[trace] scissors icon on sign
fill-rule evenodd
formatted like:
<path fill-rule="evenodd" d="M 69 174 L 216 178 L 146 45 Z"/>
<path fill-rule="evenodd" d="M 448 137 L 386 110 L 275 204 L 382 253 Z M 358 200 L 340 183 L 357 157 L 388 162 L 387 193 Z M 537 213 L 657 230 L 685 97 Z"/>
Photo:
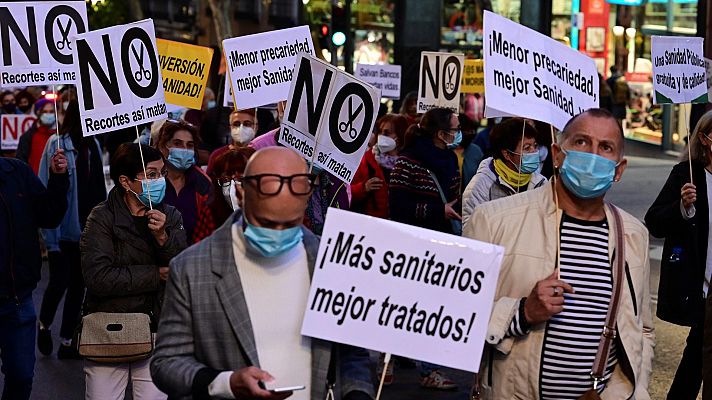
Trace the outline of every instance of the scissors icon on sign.
<path fill-rule="evenodd" d="M 143 62 L 144 56 L 144 51 L 145 47 L 142 41 L 140 49 L 140 55 L 136 50 L 133 44 L 131 44 L 131 49 L 135 57 L 140 69 L 134 73 L 134 77 L 137 82 L 141 82 L 144 78 L 149 81 L 151 80 L 151 72 L 144 68 Z"/>
<path fill-rule="evenodd" d="M 70 43 L 68 37 L 72 24 L 72 20 L 71 17 L 68 21 L 66 28 L 62 26 L 61 21 L 57 18 L 57 24 L 59 28 L 62 39 L 56 42 L 56 46 L 58 50 L 63 50 L 66 48 L 71 50 Z"/>
<path fill-rule="evenodd" d="M 363 108 L 363 104 L 360 104 L 356 109 L 354 113 L 352 101 L 353 97 L 349 97 L 348 106 L 349 111 L 348 114 L 348 122 L 339 122 L 339 129 L 340 133 L 347 133 L 351 139 L 356 139 L 358 135 L 357 130 L 353 126 L 356 119 L 361 112 Z"/>

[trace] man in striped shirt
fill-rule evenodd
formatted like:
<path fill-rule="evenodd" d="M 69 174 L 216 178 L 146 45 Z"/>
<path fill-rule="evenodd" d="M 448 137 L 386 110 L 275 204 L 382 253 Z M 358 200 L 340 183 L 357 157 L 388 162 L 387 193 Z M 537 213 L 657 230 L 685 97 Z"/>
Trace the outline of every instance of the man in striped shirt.
<path fill-rule="evenodd" d="M 464 236 L 501 245 L 506 249 L 487 335 L 487 351 L 483 359 L 479 389 L 485 399 L 538 399 L 547 400 L 576 399 L 594 387 L 591 374 L 613 293 L 613 272 L 615 248 L 615 228 L 612 215 L 602 199 L 614 181 L 619 181 L 627 164 L 623 156 L 623 136 L 621 127 L 609 112 L 595 108 L 572 118 L 564 129 L 560 142 L 552 147 L 557 179 L 542 188 L 488 203 L 478 208 L 463 229 Z M 622 211 L 626 264 L 616 322 L 614 346 L 606 356 L 604 377 L 594 383 L 596 391 L 605 399 L 649 399 L 647 388 L 652 367 L 654 339 L 649 290 L 648 232 L 640 222 Z"/>

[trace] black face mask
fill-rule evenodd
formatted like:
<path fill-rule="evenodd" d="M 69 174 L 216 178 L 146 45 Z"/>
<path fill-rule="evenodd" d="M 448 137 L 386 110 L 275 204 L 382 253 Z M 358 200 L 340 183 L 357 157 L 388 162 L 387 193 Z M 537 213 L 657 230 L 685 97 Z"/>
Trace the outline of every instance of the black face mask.
<path fill-rule="evenodd" d="M 18 106 L 18 109 L 24 113 L 25 113 L 32 108 L 32 105 L 27 105 L 25 106 Z"/>
<path fill-rule="evenodd" d="M 5 104 L 2 106 L 5 111 L 9 113 L 14 113 L 16 110 L 16 104 L 14 103 L 8 103 L 10 104 Z"/>

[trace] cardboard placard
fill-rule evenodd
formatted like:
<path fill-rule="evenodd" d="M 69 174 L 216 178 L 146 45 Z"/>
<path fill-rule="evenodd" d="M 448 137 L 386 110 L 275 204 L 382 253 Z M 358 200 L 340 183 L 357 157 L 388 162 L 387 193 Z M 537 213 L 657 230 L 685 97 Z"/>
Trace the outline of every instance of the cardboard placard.
<path fill-rule="evenodd" d="M 3 114 L 0 118 L 0 132 L 1 138 L 0 149 L 5 150 L 16 150 L 18 146 L 20 136 L 30 129 L 37 119 L 35 115 L 17 114 Z"/>
<path fill-rule="evenodd" d="M 377 115 L 380 99 L 380 91 L 368 84 L 346 73 L 335 67 L 307 54 L 299 54 L 295 71 L 295 77 L 289 92 L 287 106 L 281 126 L 278 141 L 282 144 L 295 150 L 305 158 L 346 183 L 351 182 L 365 152 Z"/>
<path fill-rule="evenodd" d="M 468 94 L 483 93 L 485 92 L 484 83 L 484 62 L 480 59 L 466 59 L 464 62 L 464 68 L 462 81 L 461 92 Z"/>
<path fill-rule="evenodd" d="M 156 43 L 161 67 L 165 97 L 167 103 L 198 110 L 202 109 L 202 105 L 213 53 L 213 48 L 199 46 L 161 39 L 157 39 Z"/>
<path fill-rule="evenodd" d="M 358 78 L 370 84 L 381 91 L 381 96 L 385 98 L 399 99 L 401 94 L 401 65 L 378 64 L 380 65 L 358 64 L 354 75 Z"/>
<path fill-rule="evenodd" d="M 322 235 L 302 328 L 302 335 L 393 354 L 472 372 L 478 372 L 504 251 L 502 247 L 456 236 L 337 209 L 330 209 Z"/>
<path fill-rule="evenodd" d="M 0 87 L 18 87 L 74 83 L 77 79 L 77 71 L 72 48 L 74 35 L 88 31 L 88 21 L 85 1 L 50 1 L 46 2 L 0 2 L 0 56 L 3 60 L 0 64 Z"/>
<path fill-rule="evenodd" d="M 521 117 L 530 118 L 549 123 L 561 130 L 572 117 L 590 108 L 597 108 L 599 104 L 599 80 L 595 62 L 589 57 L 544 35 L 491 12 L 485 10 L 484 21 L 484 61 L 486 104 L 485 117 L 489 118 L 515 115 Z"/>
<path fill-rule="evenodd" d="M 417 108 L 417 113 L 424 113 L 433 108 L 449 108 L 455 112 L 459 112 L 460 91 L 464 65 L 464 54 L 436 52 L 421 52 L 421 56 Z"/>
<path fill-rule="evenodd" d="M 653 66 L 653 85 L 654 91 L 653 100 L 656 104 L 708 103 L 708 97 L 706 79 L 706 69 L 703 50 L 703 38 L 693 37 L 651 36 L 651 55 Z"/>
<path fill-rule="evenodd" d="M 160 66 L 155 43 L 155 32 L 152 20 L 148 19 L 139 22 L 102 29 L 79 35 L 75 39 L 74 56 L 78 63 L 79 79 L 76 83 L 84 137 L 134 126 L 160 119 L 167 118 L 167 112 Z"/>
<path fill-rule="evenodd" d="M 252 108 L 285 100 L 289 92 L 293 76 L 293 72 L 298 54 L 303 53 L 314 55 L 314 48 L 309 27 L 305 25 L 297 27 L 226 39 L 222 42 L 227 64 L 227 70 L 234 93 L 233 101 L 237 110 Z"/>

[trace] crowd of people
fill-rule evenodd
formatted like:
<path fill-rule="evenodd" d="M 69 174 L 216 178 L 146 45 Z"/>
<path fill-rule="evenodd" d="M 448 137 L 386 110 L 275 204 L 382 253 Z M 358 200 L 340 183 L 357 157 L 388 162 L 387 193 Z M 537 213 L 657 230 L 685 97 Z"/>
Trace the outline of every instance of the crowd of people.
<path fill-rule="evenodd" d="M 399 114 L 382 107 L 372 138 L 350 185 L 345 183 L 276 142 L 284 104 L 265 109 L 232 111 L 216 105 L 214 95 L 207 96 L 202 110 L 193 110 L 138 128 L 99 136 L 83 137 L 75 91 L 67 89 L 37 98 L 27 91 L 1 93 L 2 113 L 34 113 L 38 120 L 21 136 L 17 150 L 0 158 L 0 354 L 5 381 L 3 400 L 31 398 L 36 346 L 42 355 L 68 359 L 83 358 L 87 399 L 122 399 L 130 380 L 134 399 L 193 398 L 335 398 L 355 400 L 374 398 L 373 362 L 367 350 L 303 337 L 300 332 L 319 241 L 329 209 L 333 207 L 504 246 L 505 250 L 480 371 L 472 386 L 473 398 L 512 399 L 647 398 L 655 342 L 649 283 L 648 232 L 666 239 L 658 311 L 660 318 L 693 328 L 668 399 L 696 399 L 704 376 L 712 384 L 712 338 L 704 337 L 705 303 L 710 274 L 707 195 L 712 183 L 712 113 L 703 117 L 692 135 L 692 178 L 685 161 L 676 167 L 642 223 L 603 199 L 625 171 L 624 138 L 618 116 L 603 109 L 592 109 L 572 118 L 554 142 L 550 125 L 522 118 L 482 119 L 483 96 L 464 96 L 460 113 L 440 107 L 417 115 L 414 94 L 405 95 Z M 115 314 L 147 315 L 129 322 L 131 330 L 151 329 L 156 345 L 143 354 L 90 355 L 80 347 L 82 338 L 94 334 L 84 321 Z M 384 367 L 386 385 L 397 379 L 395 368 L 418 365 L 423 389 L 451 390 L 457 387 L 440 365 L 398 358 Z M 49 282 L 37 317 L 31 295 L 39 280 L 43 256 L 49 261 Z M 52 334 L 57 307 L 65 297 L 57 347 Z M 303 384 L 304 390 L 281 392 L 270 388 Z M 104 184 L 107 163 L 111 184 Z"/>

